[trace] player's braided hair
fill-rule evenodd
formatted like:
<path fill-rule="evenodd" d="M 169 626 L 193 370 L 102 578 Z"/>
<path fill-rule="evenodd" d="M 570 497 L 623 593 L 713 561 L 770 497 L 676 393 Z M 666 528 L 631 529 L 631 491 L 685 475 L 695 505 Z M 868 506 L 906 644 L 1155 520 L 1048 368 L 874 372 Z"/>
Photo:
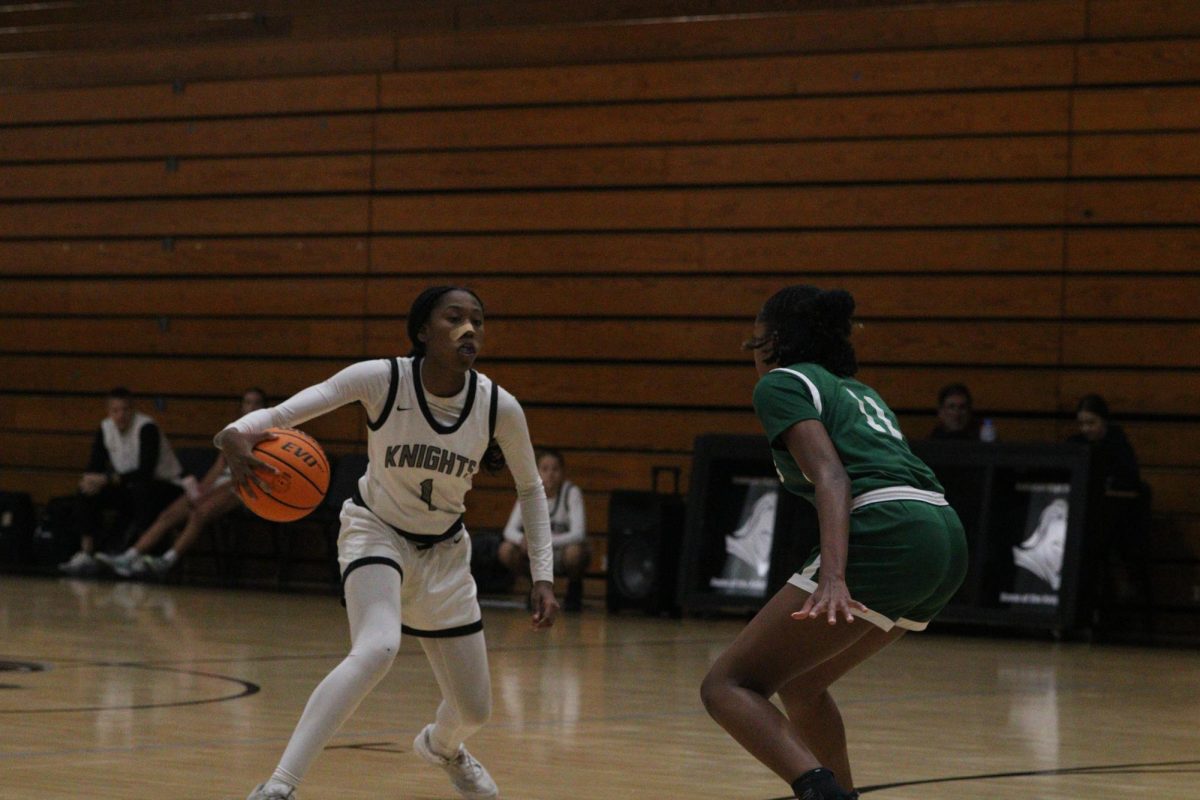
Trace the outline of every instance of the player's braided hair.
<path fill-rule="evenodd" d="M 763 336 L 745 343 L 749 349 L 763 349 L 764 362 L 784 366 L 799 363 L 816 363 L 836 375 L 846 377 L 854 375 L 858 368 L 855 353 L 850 338 L 855 301 L 850 293 L 840 289 L 824 290 L 807 285 L 785 287 L 767 300 L 758 316 L 765 329 Z"/>
<path fill-rule="evenodd" d="M 407 334 L 411 344 L 409 356 L 424 357 L 426 350 L 425 343 L 419 339 L 420 329 L 426 325 L 442 297 L 452 291 L 462 291 L 468 293 L 478 301 L 482 310 L 484 303 L 474 291 L 466 287 L 447 285 L 439 285 L 427 288 L 420 293 L 411 305 L 407 320 Z M 497 441 L 492 438 L 482 458 L 482 467 L 490 473 L 496 473 L 505 467 L 506 461 Z"/>

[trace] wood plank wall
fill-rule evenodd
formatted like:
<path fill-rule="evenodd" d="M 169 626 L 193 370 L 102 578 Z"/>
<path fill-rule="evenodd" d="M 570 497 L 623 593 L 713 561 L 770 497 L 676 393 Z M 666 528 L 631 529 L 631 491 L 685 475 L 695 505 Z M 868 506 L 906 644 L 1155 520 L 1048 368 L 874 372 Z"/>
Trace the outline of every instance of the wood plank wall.
<path fill-rule="evenodd" d="M 601 569 L 608 492 L 647 486 L 652 466 L 688 467 L 692 437 L 705 431 L 756 432 L 747 403 L 754 376 L 738 347 L 758 306 L 772 290 L 796 280 L 849 288 L 859 300 L 862 373 L 899 409 L 910 437 L 928 430 L 938 386 L 963 379 L 1006 440 L 1059 440 L 1072 430 L 1070 412 L 1081 393 L 1102 391 L 1131 435 L 1156 495 L 1155 546 L 1168 626 L 1200 632 L 1200 380 L 1200 9 L 1185 0 L 1044 0 L 911 5 L 780 2 L 671 2 L 632 4 L 533 2 L 361 3 L 334 17 L 323 3 L 208 1 L 183 16 L 175 4 L 123 3 L 123 22 L 112 22 L 110 1 L 0 12 L 0 164 L 0 486 L 45 497 L 71 490 L 110 385 L 129 384 L 179 445 L 201 444 L 233 414 L 235 394 L 253 383 L 286 395 L 351 361 L 403 351 L 404 310 L 421 286 L 447 280 L 471 284 L 488 303 L 490 347 L 481 366 L 524 401 L 537 442 L 565 449 L 573 478 L 586 488 Z M 513 498 L 503 481 L 485 478 L 472 497 L 471 525 L 501 526 Z M 333 453 L 362 446 L 362 419 L 351 409 L 310 426 Z"/>

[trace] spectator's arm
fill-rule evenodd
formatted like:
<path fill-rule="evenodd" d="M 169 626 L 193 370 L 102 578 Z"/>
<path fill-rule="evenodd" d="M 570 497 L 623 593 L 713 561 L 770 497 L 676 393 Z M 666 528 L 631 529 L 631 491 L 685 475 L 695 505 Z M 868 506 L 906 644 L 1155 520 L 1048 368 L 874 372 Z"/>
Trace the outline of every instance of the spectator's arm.
<path fill-rule="evenodd" d="M 138 464 L 135 469 L 121 475 L 123 479 L 133 478 L 143 481 L 151 480 L 154 476 L 159 459 L 161 438 L 158 426 L 153 423 L 148 423 L 142 427 L 139 433 L 139 457 Z"/>
<path fill-rule="evenodd" d="M 103 434 L 101 429 L 97 429 L 91 448 L 89 459 L 84 471 L 91 474 L 104 474 L 108 472 L 109 459 L 107 450 L 104 443 Z"/>

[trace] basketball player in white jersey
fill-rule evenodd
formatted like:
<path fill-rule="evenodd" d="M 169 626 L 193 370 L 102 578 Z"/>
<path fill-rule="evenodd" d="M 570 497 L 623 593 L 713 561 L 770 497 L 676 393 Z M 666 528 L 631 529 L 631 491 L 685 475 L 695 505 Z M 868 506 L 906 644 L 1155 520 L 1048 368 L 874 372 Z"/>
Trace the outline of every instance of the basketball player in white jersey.
<path fill-rule="evenodd" d="M 491 716 L 490 676 L 475 583 L 469 571 L 470 541 L 462 523 L 465 496 L 478 469 L 508 464 L 517 488 L 531 558 L 533 628 L 550 627 L 560 609 L 553 593 L 551 536 L 546 497 L 537 469 L 525 417 L 517 399 L 471 368 L 483 343 L 483 304 L 471 290 L 441 286 L 427 289 L 414 301 L 406 326 L 414 349 L 410 357 L 360 362 L 270 408 L 249 413 L 218 434 L 216 440 L 239 486 L 265 492 L 266 484 L 254 470 L 272 471 L 250 453 L 269 427 L 292 427 L 351 402 L 361 402 L 368 415 L 369 468 L 342 509 L 338 551 L 352 644 L 349 654 L 315 689 L 274 774 L 250 794 L 248 800 L 295 800 L 297 788 L 318 753 L 388 670 L 398 650 L 402 632 L 420 639 L 443 695 L 435 720 L 417 735 L 413 749 L 421 758 L 444 769 L 462 798 L 486 800 L 500 796 L 494 780 L 462 743 Z"/>

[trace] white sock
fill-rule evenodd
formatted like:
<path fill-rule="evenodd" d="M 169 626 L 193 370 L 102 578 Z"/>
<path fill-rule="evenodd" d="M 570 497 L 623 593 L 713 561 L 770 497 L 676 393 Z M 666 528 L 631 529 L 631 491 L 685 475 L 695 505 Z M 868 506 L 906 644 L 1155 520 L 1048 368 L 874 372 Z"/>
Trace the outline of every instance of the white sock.
<path fill-rule="evenodd" d="M 172 564 L 178 559 L 178 555 L 173 547 L 163 554 L 162 558 L 168 565 Z"/>
<path fill-rule="evenodd" d="M 136 548 L 131 546 L 125 552 L 121 554 L 121 559 L 132 559 L 136 558 L 139 554 Z"/>
<path fill-rule="evenodd" d="M 263 789 L 264 793 L 268 793 L 273 789 L 278 789 L 285 795 L 295 789 L 297 784 L 291 783 L 278 777 L 280 771 L 278 769 L 275 774 L 263 785 Z"/>
<path fill-rule="evenodd" d="M 444 698 L 438 707 L 434 726 L 430 732 L 430 743 L 434 752 L 447 758 L 453 758 L 457 753 L 460 745 L 487 722 L 491 713 L 491 687 L 485 640 L 482 631 L 467 636 L 447 638 L 421 638 L 420 642 L 428 658 Z"/>

